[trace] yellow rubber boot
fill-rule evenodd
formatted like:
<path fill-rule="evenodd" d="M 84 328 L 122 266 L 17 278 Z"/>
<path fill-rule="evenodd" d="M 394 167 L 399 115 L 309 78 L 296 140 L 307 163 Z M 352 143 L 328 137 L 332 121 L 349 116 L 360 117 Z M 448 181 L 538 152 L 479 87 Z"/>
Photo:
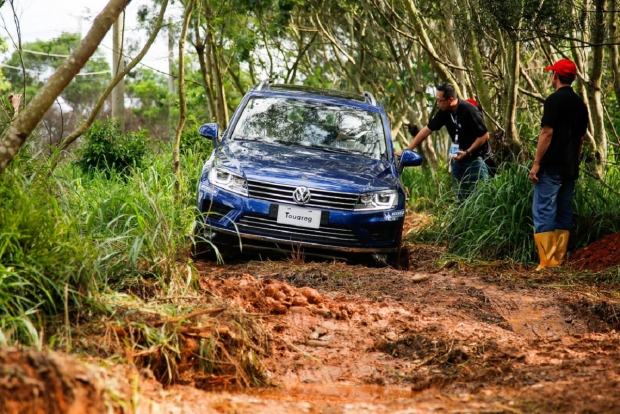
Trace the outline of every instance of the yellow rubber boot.
<path fill-rule="evenodd" d="M 560 265 L 555 256 L 557 248 L 557 244 L 556 233 L 553 231 L 548 232 L 538 233 L 534 234 L 535 241 L 538 249 L 540 259 L 540 263 L 536 270 L 537 271 L 547 267 L 554 267 Z"/>
<path fill-rule="evenodd" d="M 556 246 L 557 248 L 555 254 L 555 258 L 560 266 L 564 261 L 566 256 L 570 232 L 567 230 L 561 230 L 555 229 L 556 241 Z"/>

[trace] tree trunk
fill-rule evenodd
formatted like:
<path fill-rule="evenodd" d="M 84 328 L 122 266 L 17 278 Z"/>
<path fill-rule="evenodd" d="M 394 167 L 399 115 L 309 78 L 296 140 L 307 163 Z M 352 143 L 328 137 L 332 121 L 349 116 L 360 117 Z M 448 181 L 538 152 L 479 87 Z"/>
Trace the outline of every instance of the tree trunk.
<path fill-rule="evenodd" d="M 453 84 L 458 95 L 462 97 L 462 93 L 456 80 L 450 71 L 444 64 L 440 63 L 440 59 L 438 59 L 434 46 L 430 40 L 422 22 L 422 17 L 418 9 L 413 0 L 407 0 L 405 3 L 414 29 L 420 40 L 420 42 L 432 59 L 434 68 L 439 72 L 439 78 L 452 83 Z"/>
<path fill-rule="evenodd" d="M 195 47 L 198 57 L 199 65 L 208 103 L 208 116 L 209 122 L 215 118 L 215 105 L 213 97 L 214 95 L 213 91 L 211 75 L 207 68 L 207 59 L 205 53 L 205 45 L 200 35 L 200 28 L 199 19 L 195 19 Z"/>
<path fill-rule="evenodd" d="M 211 74 L 214 84 L 215 102 L 216 116 L 217 122 L 223 130 L 227 127 L 227 110 L 223 83 L 219 60 L 219 55 L 216 42 L 214 41 L 211 22 L 213 18 L 211 10 L 206 0 L 203 0 L 203 5 L 207 28 L 205 36 L 205 54 L 208 72 Z"/>
<path fill-rule="evenodd" d="M 175 185 L 175 193 L 178 200 L 181 195 L 181 183 L 180 154 L 180 145 L 181 137 L 185 123 L 187 111 L 186 103 L 185 70 L 184 66 L 185 62 L 185 44 L 189 25 L 193 8 L 196 0 L 190 0 L 185 10 L 182 31 L 179 40 L 179 65 L 178 88 L 180 114 L 176 130 L 173 149 L 173 171 L 177 178 Z"/>
<path fill-rule="evenodd" d="M 508 66 L 505 91 L 506 98 L 504 104 L 504 126 L 506 143 L 512 154 L 516 157 L 522 157 L 522 146 L 518 134 L 516 115 L 517 109 L 517 101 L 520 70 L 520 51 L 521 41 L 517 39 L 510 39 L 509 46 L 509 53 L 507 62 Z"/>
<path fill-rule="evenodd" d="M 594 15 L 594 20 L 591 26 L 591 32 L 592 52 L 589 79 L 586 85 L 588 92 L 589 109 L 592 122 L 592 128 L 594 141 L 595 145 L 594 150 L 594 156 L 590 163 L 592 169 L 596 176 L 602 177 L 604 173 L 604 167 L 607 157 L 607 137 L 604 125 L 604 111 L 602 103 L 601 84 L 603 70 L 605 31 L 606 33 L 605 19 L 604 17 L 606 2 L 605 0 L 595 0 L 594 3 L 595 10 Z"/>
<path fill-rule="evenodd" d="M 608 39 L 610 59 L 610 68 L 612 73 L 613 83 L 613 87 L 616 98 L 616 104 L 620 106 L 620 72 L 619 59 L 618 44 L 613 43 L 616 38 L 618 32 L 617 28 L 618 24 L 617 19 L 618 14 L 614 7 L 608 13 Z"/>
<path fill-rule="evenodd" d="M 131 0 L 111 0 L 95 19 L 89 32 L 70 56 L 56 71 L 4 134 L 0 143 L 0 174 L 3 172 L 29 136 L 44 116 L 47 111 L 66 87 L 86 63 L 96 50 L 98 46 L 114 22 Z"/>
<path fill-rule="evenodd" d="M 124 42 L 124 12 L 121 13 L 113 25 L 113 76 L 115 77 L 124 72 L 124 50 L 123 46 Z M 125 130 L 124 129 L 125 107 L 124 103 L 125 95 L 125 90 L 124 77 L 121 77 L 112 91 L 112 117 L 118 119 L 121 131 Z"/>

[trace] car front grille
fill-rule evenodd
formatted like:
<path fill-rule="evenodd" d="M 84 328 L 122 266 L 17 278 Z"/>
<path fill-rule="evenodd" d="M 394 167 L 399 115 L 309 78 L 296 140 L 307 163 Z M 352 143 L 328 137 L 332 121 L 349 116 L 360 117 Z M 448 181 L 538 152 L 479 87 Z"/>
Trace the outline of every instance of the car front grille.
<path fill-rule="evenodd" d="M 237 227 L 240 232 L 248 232 L 281 239 L 285 241 L 291 241 L 319 243 L 337 245 L 358 246 L 361 244 L 356 236 L 351 229 L 334 226 L 322 226 L 318 229 L 300 227 L 277 223 L 277 219 L 267 216 L 247 214 L 237 222 Z"/>
<path fill-rule="evenodd" d="M 359 197 L 357 194 L 314 189 L 310 188 L 311 198 L 309 202 L 303 205 L 304 207 L 352 211 Z M 248 185 L 249 197 L 279 203 L 296 205 L 297 204 L 293 199 L 293 193 L 298 186 L 282 185 L 252 180 L 248 180 Z"/>

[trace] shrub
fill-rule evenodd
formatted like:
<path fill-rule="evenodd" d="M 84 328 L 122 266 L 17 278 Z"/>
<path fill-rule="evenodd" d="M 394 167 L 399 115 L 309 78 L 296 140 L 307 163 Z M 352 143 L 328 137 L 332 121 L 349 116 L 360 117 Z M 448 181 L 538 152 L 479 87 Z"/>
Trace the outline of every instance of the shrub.
<path fill-rule="evenodd" d="M 89 239 L 78 232 L 74 220 L 65 214 L 48 190 L 53 184 L 49 178 L 35 184 L 10 168 L 0 178 L 0 313 L 0 343 L 16 341 L 31 344 L 38 342 L 35 320 L 45 315 L 52 315 L 64 311 L 65 305 L 72 307 L 81 302 L 80 292 L 85 292 L 91 288 L 97 276 L 96 253 Z"/>
<path fill-rule="evenodd" d="M 144 130 L 122 133 L 119 124 L 116 120 L 112 119 L 105 122 L 95 121 L 84 136 L 85 143 L 78 155 L 77 164 L 84 173 L 92 174 L 95 170 L 108 173 L 113 170 L 122 174 L 128 173 L 130 169 L 135 169 L 141 167 L 147 151 L 148 139 Z"/>
<path fill-rule="evenodd" d="M 530 166 L 511 165 L 507 164 L 502 167 L 502 172 L 486 183 L 480 183 L 474 193 L 462 203 L 448 202 L 448 198 L 444 197 L 444 210 L 439 212 L 433 219 L 433 224 L 413 235 L 414 239 L 436 242 L 447 246 L 449 252 L 469 259 L 511 259 L 522 262 L 529 262 L 537 259 L 537 250 L 534 244 L 532 210 L 533 186 L 528 178 Z M 617 219 L 620 215 L 620 195 L 610 189 L 617 188 L 620 181 L 620 175 L 611 170 L 607 177 L 608 184 L 583 175 L 578 181 L 573 201 L 574 213 L 574 222 L 569 243 L 569 250 L 585 245 L 589 242 L 603 236 L 620 231 L 620 223 Z"/>

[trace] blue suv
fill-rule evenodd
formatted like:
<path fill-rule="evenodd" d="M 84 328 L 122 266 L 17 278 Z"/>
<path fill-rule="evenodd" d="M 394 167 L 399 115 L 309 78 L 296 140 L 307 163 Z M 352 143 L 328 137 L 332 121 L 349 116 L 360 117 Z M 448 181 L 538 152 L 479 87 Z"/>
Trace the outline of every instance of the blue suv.
<path fill-rule="evenodd" d="M 212 139 L 214 151 L 204 166 L 198 183 L 196 236 L 225 255 L 249 250 L 295 252 L 306 255 L 348 259 L 355 254 L 386 262 L 395 261 L 399 254 L 405 213 L 406 195 L 399 177 L 403 167 L 421 165 L 422 157 L 414 151 L 405 150 L 399 160 L 394 156 L 389 124 L 384 109 L 370 93 L 358 94 L 262 81 L 246 94 L 233 115 L 229 126 L 220 137 L 219 124 L 212 123 L 201 125 L 199 134 Z"/>

